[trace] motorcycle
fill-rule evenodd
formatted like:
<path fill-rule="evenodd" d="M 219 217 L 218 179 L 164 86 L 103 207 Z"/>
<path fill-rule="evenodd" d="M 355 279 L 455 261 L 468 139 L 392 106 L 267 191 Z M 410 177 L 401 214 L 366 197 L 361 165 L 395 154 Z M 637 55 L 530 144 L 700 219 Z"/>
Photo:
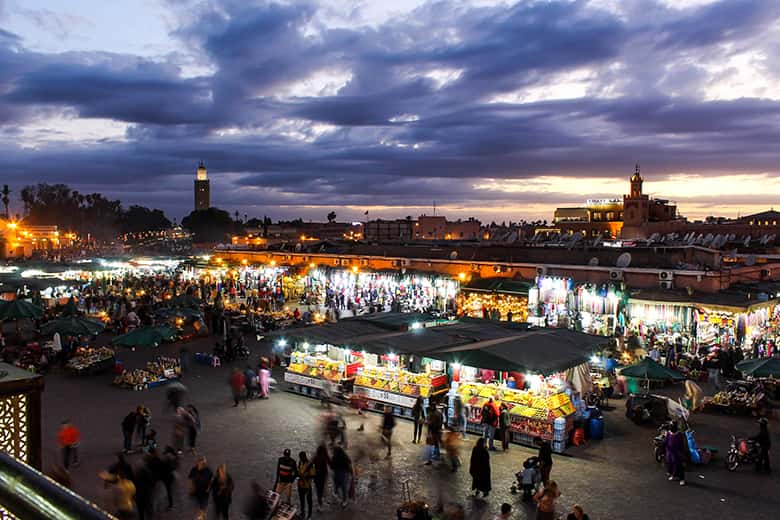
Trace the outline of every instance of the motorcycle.
<path fill-rule="evenodd" d="M 740 464 L 756 464 L 759 458 L 760 450 L 758 443 L 750 439 L 738 439 L 732 434 L 731 439 L 730 447 L 726 457 L 726 466 L 729 471 L 736 471 Z"/>

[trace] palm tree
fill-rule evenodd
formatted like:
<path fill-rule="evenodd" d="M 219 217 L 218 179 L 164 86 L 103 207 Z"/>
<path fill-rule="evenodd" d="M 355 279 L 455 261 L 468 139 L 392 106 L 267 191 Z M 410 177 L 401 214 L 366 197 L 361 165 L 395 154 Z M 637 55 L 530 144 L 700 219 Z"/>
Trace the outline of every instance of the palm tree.
<path fill-rule="evenodd" d="M 10 197 L 9 199 L 10 191 L 9 186 L 5 183 L 2 190 L 2 201 L 4 205 L 5 213 L 5 217 L 7 221 L 9 218 L 9 207 Z"/>

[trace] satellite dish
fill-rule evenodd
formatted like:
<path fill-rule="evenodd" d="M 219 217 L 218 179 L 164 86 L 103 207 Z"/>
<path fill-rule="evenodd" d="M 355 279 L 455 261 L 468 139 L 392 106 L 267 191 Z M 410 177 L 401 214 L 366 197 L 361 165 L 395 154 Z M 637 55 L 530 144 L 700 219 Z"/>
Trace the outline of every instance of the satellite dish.
<path fill-rule="evenodd" d="M 588 265 L 591 266 L 597 266 L 599 265 L 599 261 L 598 257 L 593 257 L 589 260 Z"/>
<path fill-rule="evenodd" d="M 767 243 L 774 242 L 776 239 L 777 235 L 774 233 L 770 235 L 769 236 L 767 242 Z"/>
<path fill-rule="evenodd" d="M 748 247 L 750 245 L 751 239 L 750 235 L 746 236 L 743 243 L 744 247 Z"/>
<path fill-rule="evenodd" d="M 449 256 L 450 260 L 456 260 L 458 257 L 458 252 L 456 251 L 452 251 Z"/>
<path fill-rule="evenodd" d="M 658 240 L 659 238 L 659 233 L 656 232 L 651 235 L 649 239 L 652 242 L 654 242 Z"/>
<path fill-rule="evenodd" d="M 728 239 L 730 240 L 728 241 L 734 241 L 736 238 L 736 234 L 732 233 L 733 234 L 730 234 Z"/>
<path fill-rule="evenodd" d="M 295 247 L 295 251 L 298 252 L 300 252 L 302 248 L 302 244 L 300 243 L 296 243 Z"/>
<path fill-rule="evenodd" d="M 751 266 L 755 265 L 756 261 L 756 257 L 753 255 L 749 255 L 744 259 L 744 264 L 747 266 Z"/>
<path fill-rule="evenodd" d="M 625 268 L 629 266 L 631 262 L 631 254 L 627 252 L 625 252 L 620 255 L 617 259 L 616 263 L 616 267 L 623 268 Z"/>

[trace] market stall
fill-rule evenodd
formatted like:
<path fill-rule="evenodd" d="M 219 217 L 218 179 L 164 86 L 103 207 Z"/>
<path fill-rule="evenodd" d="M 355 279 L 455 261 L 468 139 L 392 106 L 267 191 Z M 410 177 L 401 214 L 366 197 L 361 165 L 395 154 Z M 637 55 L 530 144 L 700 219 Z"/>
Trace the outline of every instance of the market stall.
<path fill-rule="evenodd" d="M 529 317 L 528 321 L 538 326 L 553 327 L 564 327 L 568 325 L 568 309 L 569 293 L 573 286 L 572 279 L 566 278 L 543 276 L 538 276 L 535 285 L 529 290 L 528 299 Z"/>
<path fill-rule="evenodd" d="M 289 383 L 289 389 L 296 393 L 317 397 L 326 384 L 341 384 L 348 385 L 353 382 L 359 368 L 362 364 L 362 357 L 359 353 L 346 349 L 333 346 L 317 345 L 313 347 L 313 351 L 309 353 L 309 348 L 307 344 L 302 351 L 293 351 L 284 378 L 285 382 Z"/>
<path fill-rule="evenodd" d="M 528 444 L 538 435 L 553 442 L 553 449 L 560 452 L 565 450 L 574 421 L 575 407 L 568 393 L 577 394 L 580 381 L 567 380 L 566 374 L 588 374 L 587 365 L 581 370 L 568 370 L 586 364 L 590 357 L 604 342 L 604 338 L 588 335 L 565 329 L 528 329 L 492 326 L 487 323 L 482 325 L 482 337 L 479 341 L 433 350 L 425 355 L 447 362 L 452 369 L 453 377 L 452 389 L 449 394 L 450 414 L 454 414 L 454 399 L 459 397 L 467 412 L 467 429 L 477 433 L 481 432 L 481 407 L 492 397 L 498 404 L 506 402 L 512 422 L 510 438 L 512 442 Z M 466 328 L 477 324 L 465 323 Z"/>
<path fill-rule="evenodd" d="M 172 358 L 159 356 L 153 361 L 147 363 L 145 369 L 126 370 L 115 378 L 113 384 L 125 388 L 136 390 L 141 390 L 166 384 L 179 379 L 181 372 L 181 366 L 178 358 Z"/>
<path fill-rule="evenodd" d="M 96 348 L 88 347 L 79 347 L 68 361 L 66 365 L 66 369 L 75 375 L 88 375 L 107 371 L 113 369 L 116 363 L 115 354 L 114 350 L 107 347 L 100 347 Z"/>
<path fill-rule="evenodd" d="M 532 284 L 524 281 L 501 278 L 477 278 L 462 287 L 457 299 L 458 314 L 476 318 L 485 318 L 521 322 L 525 322 L 528 317 L 528 293 Z"/>
<path fill-rule="evenodd" d="M 511 420 L 510 435 L 513 442 L 524 444 L 532 444 L 534 437 L 540 437 L 551 442 L 554 451 L 561 452 L 565 450 L 569 432 L 572 428 L 575 409 L 570 397 L 563 390 L 563 386 L 547 382 L 556 378 L 544 379 L 544 388 L 537 388 L 533 391 L 514 389 L 499 385 L 468 382 L 459 385 L 455 390 L 464 406 L 467 414 L 467 430 L 482 435 L 481 414 L 482 407 L 492 398 L 498 407 L 502 402 L 507 405 Z"/>

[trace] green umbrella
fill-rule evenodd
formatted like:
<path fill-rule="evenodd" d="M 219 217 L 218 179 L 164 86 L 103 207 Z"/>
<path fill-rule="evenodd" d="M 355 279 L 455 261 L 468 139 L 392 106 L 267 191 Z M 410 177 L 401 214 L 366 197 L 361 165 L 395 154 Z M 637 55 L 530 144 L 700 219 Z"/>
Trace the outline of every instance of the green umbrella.
<path fill-rule="evenodd" d="M 673 370 L 669 369 L 647 357 L 636 363 L 621 370 L 620 375 L 629 377 L 653 380 L 682 380 L 686 379 L 683 375 Z"/>
<path fill-rule="evenodd" d="M 164 341 L 170 341 L 177 337 L 179 331 L 174 328 L 166 326 L 144 326 L 136 329 L 132 331 L 117 337 L 112 340 L 113 344 L 131 347 L 136 346 L 157 346 Z"/>
<path fill-rule="evenodd" d="M 780 359 L 773 357 L 768 358 L 742 360 L 735 367 L 744 374 L 757 378 L 767 378 L 769 377 L 780 378 Z"/>
<path fill-rule="evenodd" d="M 12 319 L 37 318 L 43 316 L 43 309 L 30 303 L 25 300 L 18 299 L 8 302 L 3 302 L 0 306 L 0 320 Z"/>
<path fill-rule="evenodd" d="M 45 335 L 52 335 L 57 332 L 64 335 L 81 336 L 88 336 L 100 334 L 104 330 L 105 326 L 102 322 L 85 318 L 77 317 L 70 317 L 66 318 L 62 318 L 50 321 L 44 324 L 41 328 L 41 332 Z"/>
<path fill-rule="evenodd" d="M 200 318 L 201 314 L 198 310 L 191 308 L 161 308 L 156 311 L 156 315 L 165 319 L 176 318 L 183 318 L 187 319 L 192 318 Z"/>
<path fill-rule="evenodd" d="M 200 305 L 200 299 L 190 294 L 182 294 L 172 299 L 172 303 L 174 307 L 193 308 L 198 308 Z"/>

